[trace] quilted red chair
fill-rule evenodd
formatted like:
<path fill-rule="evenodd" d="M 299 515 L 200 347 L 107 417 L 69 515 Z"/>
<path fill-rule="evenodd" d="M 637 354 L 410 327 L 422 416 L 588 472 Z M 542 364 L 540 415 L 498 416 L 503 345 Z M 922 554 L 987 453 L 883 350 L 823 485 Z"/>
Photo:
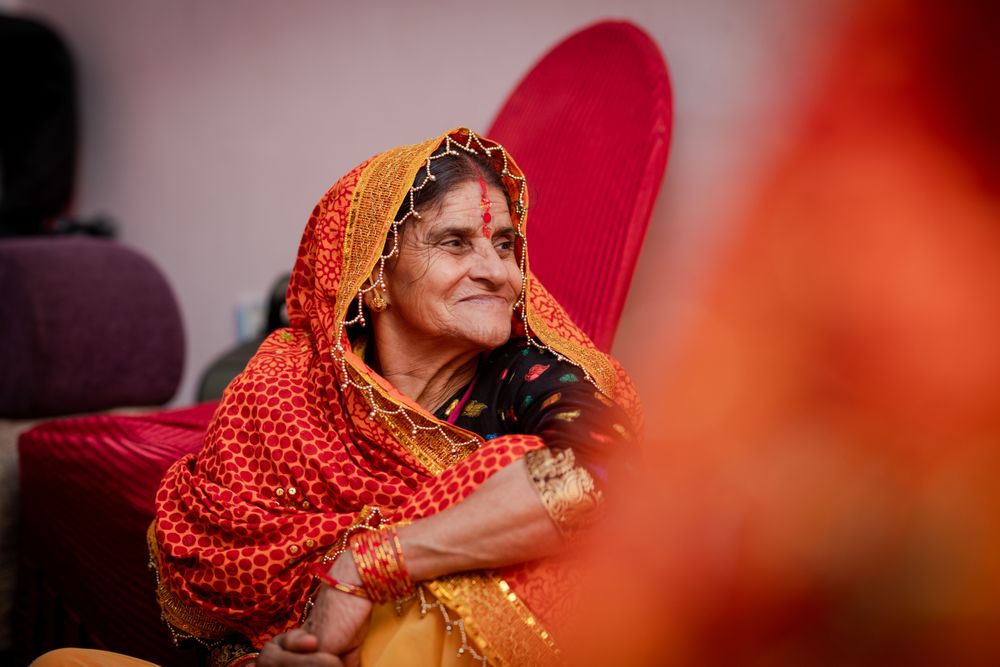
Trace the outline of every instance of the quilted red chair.
<path fill-rule="evenodd" d="M 665 168 L 670 140 L 672 105 L 670 83 L 662 55 L 648 35 L 631 23 L 608 21 L 580 30 L 556 46 L 524 77 L 498 113 L 487 136 L 503 144 L 517 160 L 531 187 L 530 231 L 532 270 L 600 349 L 610 349 Z"/>
<path fill-rule="evenodd" d="M 532 186 L 532 267 L 602 349 L 610 346 L 665 165 L 671 120 L 670 88 L 663 58 L 648 36 L 630 23 L 604 22 L 582 30 L 555 47 L 525 77 L 500 111 L 489 134 L 510 147 Z M 166 467 L 181 454 L 199 449 L 214 404 L 140 417 L 94 417 L 45 424 L 22 436 L 20 449 L 25 558 L 33 584 L 21 600 L 36 603 L 22 618 L 51 630 L 54 620 L 70 619 L 75 641 L 127 653 L 166 665 L 190 664 L 195 656 L 174 649 L 154 602 L 152 575 L 146 571 L 145 530 L 151 518 L 155 488 Z M 29 657 L 67 638 L 24 629 L 19 655 Z"/>

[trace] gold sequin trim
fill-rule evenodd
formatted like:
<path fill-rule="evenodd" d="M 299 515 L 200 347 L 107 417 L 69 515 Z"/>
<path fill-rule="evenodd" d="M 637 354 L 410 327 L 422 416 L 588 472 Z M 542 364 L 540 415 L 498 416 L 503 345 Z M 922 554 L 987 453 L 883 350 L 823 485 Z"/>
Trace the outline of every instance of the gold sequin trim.
<path fill-rule="evenodd" d="M 617 382 L 616 370 L 606 354 L 595 348 L 575 326 L 562 308 L 532 274 L 528 272 L 527 289 L 529 301 L 537 299 L 549 303 L 554 312 L 550 313 L 547 317 L 564 322 L 566 330 L 578 330 L 581 340 L 573 340 L 562 336 L 549 326 L 533 306 L 526 308 L 524 315 L 530 330 L 543 344 L 556 353 L 567 358 L 584 370 L 597 388 L 607 396 L 612 396 Z"/>
<path fill-rule="evenodd" d="M 531 479 L 536 488 L 545 507 L 559 531 L 566 537 L 573 537 L 599 519 L 602 508 L 602 495 L 589 472 L 584 468 L 576 465 L 573 451 L 569 449 L 557 450 L 543 448 L 526 453 L 524 458 Z"/>
<path fill-rule="evenodd" d="M 379 421 L 402 446 L 415 457 L 420 464 L 433 475 L 439 474 L 465 458 L 472 450 L 457 449 L 452 443 L 472 440 L 478 443 L 483 439 L 476 434 L 444 421 L 438 420 L 428 413 L 407 408 L 392 398 L 378 383 L 370 382 L 369 400 L 378 410 L 373 410 Z M 367 378 L 349 364 L 347 371 L 355 383 L 369 382 Z M 448 435 L 450 441 L 442 437 L 442 432 Z"/>
<path fill-rule="evenodd" d="M 442 145 L 448 154 L 464 152 L 483 155 L 494 164 L 513 200 L 512 216 L 517 220 L 522 288 L 518 304 L 531 346 L 552 351 L 560 360 L 567 359 L 581 368 L 585 378 L 606 394 L 612 395 L 617 379 L 616 369 L 606 355 L 594 348 L 584 333 L 573 324 L 564 311 L 529 272 L 526 232 L 528 194 L 523 174 L 503 148 L 465 128 L 458 128 L 438 138 L 388 151 L 373 158 L 360 173 L 351 201 L 345 226 L 343 270 L 337 292 L 333 355 L 339 366 L 342 392 L 351 387 L 358 389 L 371 408 L 369 419 L 377 420 L 432 474 L 437 474 L 464 458 L 483 442 L 476 434 L 452 426 L 393 394 L 373 379 L 358 358 L 348 359 L 344 352 L 344 327 L 356 321 L 364 322 L 361 312 L 349 323 L 345 318 L 352 300 L 361 299 L 375 268 L 379 266 L 378 277 L 369 282 L 370 289 L 381 284 L 384 261 L 398 251 L 398 223 L 394 222 L 395 213 L 409 195 L 410 215 L 420 218 L 413 207 L 413 192 L 424 185 L 411 186 L 421 168 L 426 170 L 428 179 L 432 179 L 430 167 L 435 149 Z M 384 246 L 390 230 L 393 234 L 393 248 L 386 252 Z"/>
<path fill-rule="evenodd" d="M 185 604 L 168 589 L 159 574 L 159 552 L 155 534 L 155 524 L 151 523 L 147 533 L 147 542 L 150 555 L 150 566 L 156 574 L 156 595 L 161 608 L 161 617 L 171 630 L 175 644 L 182 639 L 194 639 L 212 648 L 206 641 L 215 641 L 223 638 L 232 633 L 232 629 L 195 607 Z"/>
<path fill-rule="evenodd" d="M 423 159 L 440 143 L 440 139 L 432 139 L 419 144 L 399 148 L 377 155 L 363 170 L 357 182 L 349 209 L 345 235 L 342 278 L 337 294 L 336 322 L 343 321 L 349 305 L 354 300 L 359 289 L 372 272 L 383 249 L 383 244 L 397 210 L 409 190 L 418 170 L 424 165 Z"/>
<path fill-rule="evenodd" d="M 469 639 L 480 653 L 495 667 L 532 667 L 557 664 L 561 653 L 553 638 L 503 579 L 491 574 L 472 573 L 444 577 L 424 584 L 438 600 L 460 616 Z"/>

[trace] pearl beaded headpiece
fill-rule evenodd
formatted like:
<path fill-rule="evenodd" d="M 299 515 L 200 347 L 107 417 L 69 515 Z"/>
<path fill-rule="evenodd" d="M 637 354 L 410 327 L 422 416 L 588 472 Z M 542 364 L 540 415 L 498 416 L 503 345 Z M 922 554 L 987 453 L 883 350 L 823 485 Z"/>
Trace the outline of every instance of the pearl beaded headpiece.
<path fill-rule="evenodd" d="M 410 414 L 411 409 L 403 405 L 395 405 L 390 410 L 379 405 L 372 384 L 358 382 L 352 379 L 348 371 L 343 341 L 345 327 L 355 324 L 366 326 L 364 311 L 364 295 L 375 289 L 385 290 L 385 263 L 400 252 L 400 226 L 411 218 L 420 220 L 421 216 L 415 207 L 416 194 L 436 179 L 431 170 L 433 162 L 449 156 L 458 156 L 464 153 L 484 156 L 495 163 L 495 154 L 500 155 L 500 177 L 514 183 L 517 188 L 517 196 L 512 202 L 512 212 L 516 218 L 515 235 L 520 244 L 519 267 L 522 276 L 520 293 L 514 309 L 519 310 L 527 342 L 535 348 L 550 351 L 559 361 L 566 360 L 565 356 L 557 352 L 531 334 L 527 314 L 527 242 L 523 230 L 526 194 L 526 183 L 524 177 L 511 171 L 509 157 L 505 149 L 498 144 L 487 145 L 472 131 L 468 129 L 465 141 L 458 141 L 450 135 L 446 136 L 439 150 L 425 158 L 421 170 L 424 176 L 420 183 L 412 186 L 403 202 L 409 206 L 403 215 L 392 221 L 390 229 L 391 247 L 387 252 L 384 247 L 377 260 L 377 273 L 359 288 L 357 295 L 357 313 L 352 319 L 344 319 L 340 322 L 333 350 L 334 356 L 341 369 L 341 390 L 352 387 L 362 392 L 371 408 L 369 419 L 381 417 L 402 417 L 413 436 L 422 431 L 436 431 L 449 444 L 452 455 L 457 455 L 459 449 L 478 444 L 479 439 L 454 440 L 454 433 L 446 430 L 435 420 L 427 423 L 425 418 Z M 595 383 L 585 367 L 580 366 L 585 379 Z"/>

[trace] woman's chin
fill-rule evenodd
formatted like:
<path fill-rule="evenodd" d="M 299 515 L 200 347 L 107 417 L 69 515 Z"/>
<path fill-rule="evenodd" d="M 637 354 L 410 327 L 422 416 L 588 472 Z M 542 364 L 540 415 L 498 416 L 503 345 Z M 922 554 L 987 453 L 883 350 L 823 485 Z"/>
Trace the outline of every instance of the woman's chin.
<path fill-rule="evenodd" d="M 486 322 L 481 322 L 482 326 L 477 327 L 473 330 L 467 332 L 465 338 L 479 347 L 488 350 L 496 349 L 504 344 L 509 340 L 511 332 L 511 324 L 509 319 L 503 322 L 498 322 L 491 326 Z"/>

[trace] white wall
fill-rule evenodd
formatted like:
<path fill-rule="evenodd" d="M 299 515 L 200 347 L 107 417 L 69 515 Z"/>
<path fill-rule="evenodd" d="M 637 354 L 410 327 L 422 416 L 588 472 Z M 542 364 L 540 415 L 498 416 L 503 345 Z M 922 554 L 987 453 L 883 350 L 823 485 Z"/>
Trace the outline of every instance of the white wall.
<path fill-rule="evenodd" d="M 85 216 L 105 211 L 121 222 L 121 239 L 149 255 L 162 267 L 180 298 L 188 339 L 187 366 L 177 403 L 190 402 L 197 377 L 212 358 L 235 343 L 234 305 L 243 293 L 263 294 L 277 274 L 289 270 L 307 214 L 326 188 L 356 163 L 385 148 L 426 138 L 459 123 L 483 129 L 517 80 L 549 46 L 580 26 L 610 16 L 630 18 L 650 32 L 666 54 L 674 78 L 676 105 L 675 143 L 665 183 L 616 344 L 616 352 L 643 387 L 642 347 L 684 310 L 683 298 L 665 299 L 666 287 L 692 281 L 722 237 L 728 217 L 788 135 L 788 111 L 802 94 L 827 25 L 835 18 L 831 0 L 803 4 L 794 0 L 588 0 L 491 2 L 443 1 L 427 7 L 415 2 L 251 1 L 153 0 L 20 0 L 21 8 L 47 18 L 64 32 L 79 60 L 84 131 L 76 212 Z"/>

